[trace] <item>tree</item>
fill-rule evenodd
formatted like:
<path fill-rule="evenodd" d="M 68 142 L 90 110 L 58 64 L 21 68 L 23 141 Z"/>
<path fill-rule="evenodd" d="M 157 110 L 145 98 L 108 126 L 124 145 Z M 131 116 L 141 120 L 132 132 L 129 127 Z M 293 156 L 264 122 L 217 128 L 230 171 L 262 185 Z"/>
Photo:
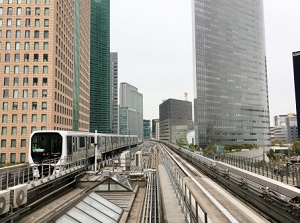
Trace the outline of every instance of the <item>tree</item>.
<path fill-rule="evenodd" d="M 300 154 L 300 141 L 295 141 L 292 147 L 293 147 L 293 149 L 296 154 Z"/>
<path fill-rule="evenodd" d="M 274 141 L 272 141 L 271 144 L 271 146 L 275 146 L 276 145 Z"/>
<path fill-rule="evenodd" d="M 216 146 L 212 145 L 207 145 L 204 151 L 207 153 L 215 153 L 216 151 Z"/>
<path fill-rule="evenodd" d="M 279 140 L 278 142 L 280 147 L 283 147 L 284 145 L 282 140 Z"/>
<path fill-rule="evenodd" d="M 271 149 L 267 152 L 267 157 L 271 160 L 276 160 L 276 156 L 274 151 L 275 150 Z"/>

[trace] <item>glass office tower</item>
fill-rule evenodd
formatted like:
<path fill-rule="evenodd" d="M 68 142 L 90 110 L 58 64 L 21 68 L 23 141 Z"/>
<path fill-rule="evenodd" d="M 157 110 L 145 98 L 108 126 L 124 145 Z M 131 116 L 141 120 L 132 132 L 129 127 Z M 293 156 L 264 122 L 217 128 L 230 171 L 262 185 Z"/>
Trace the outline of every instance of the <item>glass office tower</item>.
<path fill-rule="evenodd" d="M 91 0 L 91 12 L 90 53 L 90 131 L 93 132 L 96 130 L 101 133 L 111 133 L 110 122 L 110 0 Z"/>
<path fill-rule="evenodd" d="M 194 77 L 195 95 L 194 108 L 196 136 L 196 143 L 203 147 L 209 144 L 217 145 L 234 144 L 255 144 L 261 147 L 270 146 L 269 124 L 269 111 L 265 45 L 263 5 L 263 0 L 229 0 L 225 1 L 213 0 L 194 0 L 194 15 L 193 19 L 194 31 Z"/>

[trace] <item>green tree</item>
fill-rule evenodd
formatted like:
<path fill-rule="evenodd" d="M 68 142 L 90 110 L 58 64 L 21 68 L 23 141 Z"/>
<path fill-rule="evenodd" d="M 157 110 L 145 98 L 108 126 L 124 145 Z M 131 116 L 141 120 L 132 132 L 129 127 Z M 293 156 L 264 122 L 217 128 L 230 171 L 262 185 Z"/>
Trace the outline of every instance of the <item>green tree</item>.
<path fill-rule="evenodd" d="M 276 156 L 274 151 L 275 150 L 271 149 L 267 152 L 267 157 L 271 160 L 276 160 Z"/>
<path fill-rule="evenodd" d="M 271 144 L 271 146 L 275 146 L 276 145 L 274 141 L 272 141 Z"/>
<path fill-rule="evenodd" d="M 279 140 L 278 143 L 280 147 L 283 147 L 284 145 L 282 140 Z"/>
<path fill-rule="evenodd" d="M 297 154 L 300 154 L 300 141 L 295 141 L 292 147 L 293 147 L 293 151 Z"/>
<path fill-rule="evenodd" d="M 204 151 L 207 153 L 215 153 L 216 151 L 216 146 L 212 145 L 207 145 Z"/>
<path fill-rule="evenodd" d="M 180 147 L 183 147 L 184 143 L 182 139 L 180 139 L 177 141 L 177 145 Z"/>

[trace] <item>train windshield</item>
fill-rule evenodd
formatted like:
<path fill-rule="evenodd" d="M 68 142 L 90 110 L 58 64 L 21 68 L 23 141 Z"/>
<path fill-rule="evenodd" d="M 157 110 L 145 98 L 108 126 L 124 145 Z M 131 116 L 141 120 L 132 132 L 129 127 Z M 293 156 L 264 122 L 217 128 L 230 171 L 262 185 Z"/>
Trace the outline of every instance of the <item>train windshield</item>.
<path fill-rule="evenodd" d="M 52 133 L 46 132 L 48 133 L 36 133 L 32 136 L 31 141 L 31 154 L 32 158 L 35 163 L 41 163 L 43 160 L 57 158 L 61 156 L 62 150 L 62 136 L 58 133 Z"/>

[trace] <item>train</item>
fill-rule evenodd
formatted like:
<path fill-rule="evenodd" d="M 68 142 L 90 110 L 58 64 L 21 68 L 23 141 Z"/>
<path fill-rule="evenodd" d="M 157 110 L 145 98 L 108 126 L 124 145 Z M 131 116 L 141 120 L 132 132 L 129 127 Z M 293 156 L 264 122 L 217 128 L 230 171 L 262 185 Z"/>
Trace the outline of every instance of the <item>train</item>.
<path fill-rule="evenodd" d="M 30 136 L 28 158 L 30 166 L 41 169 L 41 167 L 46 166 L 52 170 L 55 169 L 61 169 L 70 164 L 81 160 L 85 160 L 90 163 L 93 163 L 95 159 L 95 149 L 97 145 L 97 160 L 103 159 L 106 156 L 110 156 L 114 153 L 118 153 L 130 147 L 135 147 L 138 143 L 138 136 L 134 135 L 121 135 L 97 133 L 74 131 L 48 130 L 42 130 L 38 131 L 34 131 Z"/>

